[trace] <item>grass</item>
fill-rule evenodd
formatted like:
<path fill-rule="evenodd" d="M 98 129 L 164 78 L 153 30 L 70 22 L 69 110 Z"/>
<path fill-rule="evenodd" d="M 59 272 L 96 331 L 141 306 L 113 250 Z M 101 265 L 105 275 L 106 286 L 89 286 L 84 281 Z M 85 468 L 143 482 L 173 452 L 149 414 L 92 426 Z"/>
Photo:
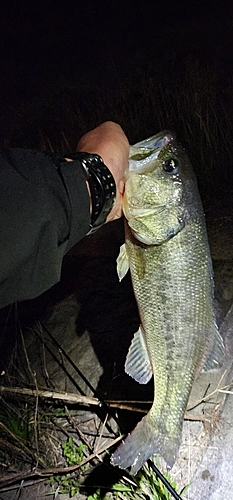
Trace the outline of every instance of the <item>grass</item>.
<path fill-rule="evenodd" d="M 0 421 L 2 426 L 4 425 L 8 430 L 10 434 L 15 436 L 25 442 L 30 441 L 32 438 L 33 433 L 31 417 L 31 409 L 27 403 L 23 404 L 19 404 L 16 399 L 13 404 L 3 400 L 0 411 Z"/>
<path fill-rule="evenodd" d="M 0 438 L 1 442 L 0 453 L 0 467 L 4 465 L 7 470 L 13 466 L 15 471 L 24 469 L 25 464 L 43 468 L 54 463 L 52 456 L 48 452 L 49 446 L 45 446 L 49 438 L 51 441 L 50 417 L 49 413 L 42 405 L 38 408 L 37 403 L 20 401 L 17 397 L 10 400 L 1 398 L 0 413 Z M 53 415 L 56 415 L 56 410 L 53 410 Z"/>
<path fill-rule="evenodd" d="M 92 494 L 87 494 L 87 500 L 115 499 L 144 500 L 171 500 L 171 495 L 160 479 L 158 479 L 152 469 L 146 464 L 134 478 L 129 476 L 126 471 L 122 478 L 110 486 L 106 487 L 99 485 L 88 488 L 93 490 Z M 79 492 L 84 494 L 87 489 L 86 485 L 80 483 L 80 478 L 71 474 L 57 475 L 50 478 L 49 483 L 52 487 L 54 491 L 59 491 L 59 493 L 68 494 L 71 498 Z M 84 450 L 87 451 L 88 447 L 81 443 L 78 447 L 70 436 L 66 442 L 62 443 L 63 454 L 68 466 L 81 463 L 84 458 Z M 172 481 L 169 473 L 163 475 L 176 491 L 177 485 Z M 85 465 L 80 468 L 85 471 L 88 469 L 88 465 Z"/>
<path fill-rule="evenodd" d="M 128 74 L 121 75 L 113 68 L 112 84 L 103 89 L 92 88 L 65 82 L 59 84 L 28 104 L 24 102 L 14 116 L 6 133 L 5 141 L 7 145 L 30 147 L 41 147 L 63 153 L 76 148 L 77 141 L 81 135 L 101 122 L 110 119 L 119 122 L 127 134 L 132 144 L 169 127 L 176 132 L 183 146 L 187 149 L 198 177 L 200 188 L 204 193 L 217 195 L 219 191 L 229 190 L 229 179 L 233 179 L 232 168 L 233 148 L 232 144 L 233 128 L 233 85 L 232 81 L 222 82 L 217 68 L 210 68 L 197 60 L 189 59 L 183 61 L 171 60 L 167 66 L 154 65 L 152 60 L 136 59 Z"/>
<path fill-rule="evenodd" d="M 147 466 L 134 478 L 130 477 L 127 472 L 121 473 L 117 468 L 112 471 L 112 481 L 106 480 L 109 476 L 109 468 L 107 456 L 102 466 L 105 470 L 103 477 L 98 473 L 91 479 L 93 473 L 98 465 L 102 461 L 101 454 L 107 450 L 106 445 L 101 448 L 101 437 L 106 434 L 107 430 L 101 420 L 96 429 L 96 436 L 93 435 L 90 427 L 90 439 L 85 430 L 85 436 L 80 426 L 80 411 L 70 409 L 66 406 L 62 407 L 55 403 L 51 405 L 48 401 L 39 399 L 35 391 L 39 389 L 36 384 L 36 389 L 29 398 L 29 393 L 19 390 L 1 398 L 0 417 L 0 439 L 1 443 L 0 464 L 1 475 L 0 480 L 0 493 L 2 485 L 7 484 L 7 474 L 13 466 L 16 485 L 22 478 L 26 479 L 25 467 L 32 482 L 35 475 L 35 482 L 38 475 L 45 478 L 50 475 L 47 485 L 51 488 L 48 495 L 65 494 L 72 498 L 78 493 L 85 495 L 88 500 L 113 499 L 131 499 L 135 498 L 142 499 L 152 498 L 166 500 L 171 497 L 161 482 Z M 29 362 L 25 344 L 24 342 L 25 362 Z M 114 442 L 110 440 L 111 447 Z"/>
<path fill-rule="evenodd" d="M 80 476 L 76 474 L 67 473 L 67 474 L 58 475 L 54 475 L 50 477 L 48 484 L 52 487 L 52 491 L 58 491 L 62 494 L 68 494 L 70 498 L 76 495 L 80 490 Z M 85 456 L 84 451 L 88 451 L 88 446 L 82 443 L 76 446 L 73 439 L 70 435 L 66 442 L 63 442 L 61 445 L 63 453 L 63 456 L 68 466 L 79 464 L 82 462 Z M 88 470 L 88 464 L 84 464 L 84 465 L 80 467 L 80 472 Z"/>
<path fill-rule="evenodd" d="M 35 441 L 34 428 L 34 413 L 35 409 L 32 404 L 16 401 L 10 403 L 6 401 L 1 405 L 0 424 L 0 438 L 1 442 L 0 463 L 0 469 L 4 467 L 11 468 L 14 464 L 14 469 L 18 474 L 17 478 L 19 482 L 26 463 L 35 469 L 35 482 L 38 470 L 45 477 L 51 469 L 52 473 L 47 481 L 50 491 L 47 495 L 65 494 L 72 498 L 78 493 L 86 496 L 87 500 L 122 499 L 132 499 L 145 500 L 149 499 L 160 500 L 170 500 L 172 497 L 161 481 L 146 464 L 135 477 L 129 476 L 127 472 L 119 473 L 118 469 L 114 470 L 112 483 L 108 481 L 101 482 L 101 475 L 97 474 L 99 482 L 88 480 L 86 485 L 86 480 L 93 472 L 93 463 L 87 459 L 90 455 L 89 446 L 71 435 L 71 429 L 66 430 L 67 426 L 67 410 L 60 408 L 56 409 L 50 408 L 46 410 L 42 406 L 37 414 L 37 437 Z M 55 428 L 57 423 L 62 421 L 66 422 L 64 426 L 58 425 L 59 429 L 64 431 L 67 436 L 66 440 L 61 440 L 61 433 L 56 436 Z M 109 477 L 109 467 L 106 463 L 104 477 Z M 176 488 L 169 475 L 164 474 L 168 481 Z M 59 453 L 54 454 L 55 448 L 59 448 Z M 29 469 L 28 473 L 29 477 L 33 476 Z M 40 443 L 39 449 L 35 446 Z M 4 475 L 3 481 L 8 477 Z M 50 435 L 50 442 L 47 441 Z M 51 421 L 54 424 L 52 428 Z"/>

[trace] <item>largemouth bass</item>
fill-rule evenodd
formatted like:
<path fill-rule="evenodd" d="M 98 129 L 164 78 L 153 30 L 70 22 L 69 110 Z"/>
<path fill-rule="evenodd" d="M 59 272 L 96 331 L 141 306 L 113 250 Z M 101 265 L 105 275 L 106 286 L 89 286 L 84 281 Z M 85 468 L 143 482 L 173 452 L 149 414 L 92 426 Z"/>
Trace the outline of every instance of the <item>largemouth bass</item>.
<path fill-rule="evenodd" d="M 131 147 L 129 165 L 127 172 L 123 206 L 126 223 L 125 246 L 121 247 L 118 263 L 118 278 L 122 279 L 130 266 L 133 287 L 139 310 L 141 325 L 134 337 L 126 360 L 125 371 L 140 383 L 145 384 L 154 376 L 154 402 L 149 412 L 137 425 L 117 449 L 111 459 L 112 463 L 122 468 L 131 467 L 131 471 L 134 475 L 153 454 L 158 454 L 163 457 L 169 468 L 173 467 L 180 446 L 184 414 L 194 379 L 201 371 L 219 367 L 222 363 L 224 356 L 224 346 L 216 324 L 213 303 L 213 275 L 203 210 L 197 186 L 196 177 L 188 158 L 185 152 L 171 132 L 163 132 Z"/>

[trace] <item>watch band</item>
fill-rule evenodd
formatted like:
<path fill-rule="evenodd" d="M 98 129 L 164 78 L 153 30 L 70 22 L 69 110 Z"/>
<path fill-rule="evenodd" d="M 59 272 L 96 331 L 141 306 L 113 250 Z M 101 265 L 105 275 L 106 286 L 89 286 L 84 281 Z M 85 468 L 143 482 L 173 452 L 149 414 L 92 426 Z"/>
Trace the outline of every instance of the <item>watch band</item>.
<path fill-rule="evenodd" d="M 91 225 L 88 234 L 91 234 L 104 224 L 108 215 L 113 207 L 116 196 L 116 185 L 113 177 L 110 171 L 106 166 L 100 156 L 96 154 L 91 154 L 84 152 L 79 152 L 67 155 L 67 159 L 80 160 L 84 174 L 89 185 L 91 195 L 92 203 Z"/>

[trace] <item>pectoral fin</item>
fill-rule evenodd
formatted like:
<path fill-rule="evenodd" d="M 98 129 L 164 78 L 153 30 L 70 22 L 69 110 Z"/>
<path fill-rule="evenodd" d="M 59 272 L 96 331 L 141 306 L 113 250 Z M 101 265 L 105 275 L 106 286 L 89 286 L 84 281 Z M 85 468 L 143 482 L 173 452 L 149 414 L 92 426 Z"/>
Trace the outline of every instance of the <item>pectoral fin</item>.
<path fill-rule="evenodd" d="M 216 328 L 213 337 L 213 342 L 211 346 L 210 345 L 210 350 L 207 356 L 204 367 L 204 371 L 212 370 L 213 369 L 217 369 L 221 367 L 223 363 L 225 354 L 225 350 L 222 338 L 219 333 L 219 332 L 216 326 Z"/>
<path fill-rule="evenodd" d="M 129 262 L 128 257 L 126 251 L 126 247 L 124 243 L 123 245 L 121 245 L 119 254 L 117 258 L 117 272 L 120 282 L 124 278 L 127 273 L 129 269 Z"/>
<path fill-rule="evenodd" d="M 141 384 L 145 384 L 148 383 L 152 376 L 152 368 L 150 360 L 148 354 L 146 343 L 144 337 L 143 331 L 141 325 L 137 331 L 134 336 L 126 359 L 125 368 L 125 372 Z"/>

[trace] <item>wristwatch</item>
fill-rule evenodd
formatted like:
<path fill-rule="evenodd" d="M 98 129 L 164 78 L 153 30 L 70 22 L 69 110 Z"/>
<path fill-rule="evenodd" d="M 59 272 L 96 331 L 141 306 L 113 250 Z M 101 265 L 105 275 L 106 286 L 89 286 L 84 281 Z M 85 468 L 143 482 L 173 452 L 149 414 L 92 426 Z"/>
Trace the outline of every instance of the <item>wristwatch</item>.
<path fill-rule="evenodd" d="M 67 157 L 71 159 L 80 161 L 86 179 L 89 185 L 91 195 L 92 205 L 91 223 L 88 235 L 94 232 L 106 222 L 106 219 L 112 208 L 116 197 L 116 186 L 114 178 L 109 170 L 104 163 L 101 157 L 97 154 L 91 154 L 84 152 L 79 152 L 72 154 L 68 154 Z"/>

